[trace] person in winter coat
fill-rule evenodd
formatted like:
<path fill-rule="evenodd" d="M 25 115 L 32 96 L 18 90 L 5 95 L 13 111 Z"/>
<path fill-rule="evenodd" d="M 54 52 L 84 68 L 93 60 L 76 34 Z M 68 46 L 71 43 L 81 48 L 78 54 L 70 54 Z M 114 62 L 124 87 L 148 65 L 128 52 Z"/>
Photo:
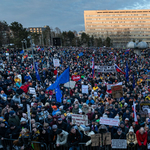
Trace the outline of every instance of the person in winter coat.
<path fill-rule="evenodd" d="M 72 127 L 70 132 L 68 136 L 68 142 L 69 150 L 74 150 L 76 147 L 76 150 L 80 150 L 80 148 L 78 144 L 81 140 L 81 135 L 77 129 L 74 128 L 76 127 Z"/>
<path fill-rule="evenodd" d="M 132 126 L 131 126 L 128 133 L 127 132 L 126 138 L 127 140 L 127 144 L 129 148 L 130 149 L 134 148 L 137 143 L 137 141 L 136 134 L 135 134 Z"/>
<path fill-rule="evenodd" d="M 120 123 L 120 128 L 122 129 L 122 133 L 123 131 L 126 135 L 128 133 L 129 129 L 126 127 L 124 122 L 122 120 Z"/>
<path fill-rule="evenodd" d="M 18 116 L 16 115 L 15 110 L 14 112 L 13 110 L 9 112 L 9 117 L 8 121 L 9 125 L 13 123 L 14 125 L 19 126 L 20 125 L 20 121 Z"/>
<path fill-rule="evenodd" d="M 145 150 L 146 149 L 147 141 L 147 131 L 146 133 L 143 127 L 141 127 L 136 133 L 136 135 L 138 143 L 138 150 Z"/>
<path fill-rule="evenodd" d="M 86 114 L 88 113 L 89 108 L 87 104 L 85 103 L 83 103 L 82 110 L 83 113 Z"/>
<path fill-rule="evenodd" d="M 117 133 L 114 134 L 114 139 L 126 139 L 126 134 L 124 132 L 123 133 L 121 128 L 118 128 Z"/>
<path fill-rule="evenodd" d="M 53 110 L 52 114 L 53 116 L 57 114 L 56 113 L 60 111 L 55 104 L 53 107 L 52 105 Z"/>
<path fill-rule="evenodd" d="M 92 131 L 90 131 L 90 127 L 86 127 L 84 128 L 80 125 L 81 132 L 82 130 L 84 132 L 83 141 L 84 142 L 86 142 L 85 146 L 89 146 L 91 143 L 91 135 L 92 135 L 96 134 Z"/>
<path fill-rule="evenodd" d="M 92 109 L 89 109 L 87 115 L 89 120 L 92 121 L 93 120 L 94 112 L 93 114 Z"/>
<path fill-rule="evenodd" d="M 65 130 L 58 129 L 57 131 L 57 135 L 56 146 L 58 147 L 66 145 L 68 136 L 68 132 L 64 131 Z"/>
<path fill-rule="evenodd" d="M 58 124 L 57 122 L 58 129 L 65 130 L 63 131 L 68 131 L 67 127 L 68 127 L 67 123 L 66 123 L 61 119 L 63 118 L 58 118 Z"/>
<path fill-rule="evenodd" d="M 77 104 L 75 104 L 72 110 L 72 113 L 75 114 L 79 114 L 79 105 Z"/>

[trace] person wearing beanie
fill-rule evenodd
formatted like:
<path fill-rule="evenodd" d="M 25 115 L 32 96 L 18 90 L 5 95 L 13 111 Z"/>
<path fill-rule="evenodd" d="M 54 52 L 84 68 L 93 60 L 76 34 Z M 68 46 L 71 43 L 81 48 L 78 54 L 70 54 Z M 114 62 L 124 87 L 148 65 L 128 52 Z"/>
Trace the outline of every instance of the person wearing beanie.
<path fill-rule="evenodd" d="M 57 107 L 58 106 L 54 105 L 52 107 L 53 110 L 52 114 L 53 116 L 57 114 L 56 113 L 60 111 Z"/>
<path fill-rule="evenodd" d="M 28 120 L 26 120 L 26 119 L 22 117 L 20 121 L 20 126 L 21 130 L 23 128 L 29 129 Z"/>
<path fill-rule="evenodd" d="M 9 117 L 8 121 L 9 125 L 12 123 L 16 125 L 17 126 L 21 125 L 20 124 L 20 122 L 19 118 L 16 114 L 14 110 L 13 110 L 9 112 Z"/>
<path fill-rule="evenodd" d="M 131 149 L 135 147 L 137 143 L 137 141 L 136 134 L 135 134 L 132 126 L 131 126 L 128 133 L 127 133 L 126 137 L 127 141 L 127 145 L 129 149 Z"/>
<path fill-rule="evenodd" d="M 86 114 L 88 113 L 89 108 L 87 104 L 85 103 L 83 103 L 82 110 L 83 113 Z"/>
<path fill-rule="evenodd" d="M 63 130 L 59 129 L 57 131 L 57 135 L 56 146 L 60 148 L 62 146 L 66 145 L 67 143 L 68 135 L 69 133 Z"/>
<path fill-rule="evenodd" d="M 64 111 L 63 106 L 60 106 L 59 109 L 62 115 L 63 114 L 65 113 L 65 109 Z"/>

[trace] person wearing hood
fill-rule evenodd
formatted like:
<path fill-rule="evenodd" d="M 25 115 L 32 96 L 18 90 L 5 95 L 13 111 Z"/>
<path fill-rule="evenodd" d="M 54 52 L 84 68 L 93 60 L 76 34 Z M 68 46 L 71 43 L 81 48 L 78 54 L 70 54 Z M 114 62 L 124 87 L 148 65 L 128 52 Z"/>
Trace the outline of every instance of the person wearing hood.
<path fill-rule="evenodd" d="M 129 130 L 129 131 L 126 136 L 127 142 L 127 144 L 129 148 L 130 149 L 134 148 L 136 146 L 137 142 L 136 133 L 135 135 L 132 125 Z"/>
<path fill-rule="evenodd" d="M 18 116 L 16 114 L 14 110 L 13 110 L 9 112 L 9 117 L 8 121 L 9 125 L 13 123 L 14 125 L 19 126 L 20 125 L 20 121 Z"/>
<path fill-rule="evenodd" d="M 61 129 L 58 129 L 57 131 L 57 135 L 56 146 L 59 147 L 63 146 L 67 144 L 68 135 L 69 133 Z"/>
<path fill-rule="evenodd" d="M 87 104 L 85 103 L 83 103 L 82 110 L 83 113 L 86 114 L 88 113 L 89 108 Z"/>
<path fill-rule="evenodd" d="M 82 125 L 80 125 L 81 132 L 82 130 L 84 132 L 83 139 L 82 141 L 86 143 L 85 146 L 89 146 L 90 145 L 92 141 L 91 140 L 91 135 L 92 135 L 96 134 L 92 131 L 90 131 L 90 127 L 85 127 L 84 129 Z"/>

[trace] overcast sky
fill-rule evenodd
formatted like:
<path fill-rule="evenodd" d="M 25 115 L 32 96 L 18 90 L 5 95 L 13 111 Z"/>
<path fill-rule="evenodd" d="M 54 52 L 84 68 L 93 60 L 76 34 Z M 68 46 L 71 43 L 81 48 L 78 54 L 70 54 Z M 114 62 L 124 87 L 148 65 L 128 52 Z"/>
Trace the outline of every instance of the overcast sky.
<path fill-rule="evenodd" d="M 84 10 L 106 10 L 123 9 L 149 9 L 150 7 L 150 0 L 1 0 L 0 7 L 0 18 L 2 22 L 4 20 L 9 24 L 14 21 L 16 21 L 20 23 L 25 27 L 41 27 L 45 25 L 48 25 L 54 29 L 55 27 L 59 27 L 62 31 L 75 30 L 77 31 L 84 30 Z"/>

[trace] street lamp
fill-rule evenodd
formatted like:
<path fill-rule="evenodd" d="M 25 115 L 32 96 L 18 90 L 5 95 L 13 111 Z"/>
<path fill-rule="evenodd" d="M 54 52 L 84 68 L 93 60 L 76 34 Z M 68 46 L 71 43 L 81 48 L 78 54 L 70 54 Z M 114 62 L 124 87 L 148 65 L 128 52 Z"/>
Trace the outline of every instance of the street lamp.
<path fill-rule="evenodd" d="M 23 45 L 24 41 L 21 41 L 22 45 L 22 50 L 24 50 L 24 46 Z"/>

